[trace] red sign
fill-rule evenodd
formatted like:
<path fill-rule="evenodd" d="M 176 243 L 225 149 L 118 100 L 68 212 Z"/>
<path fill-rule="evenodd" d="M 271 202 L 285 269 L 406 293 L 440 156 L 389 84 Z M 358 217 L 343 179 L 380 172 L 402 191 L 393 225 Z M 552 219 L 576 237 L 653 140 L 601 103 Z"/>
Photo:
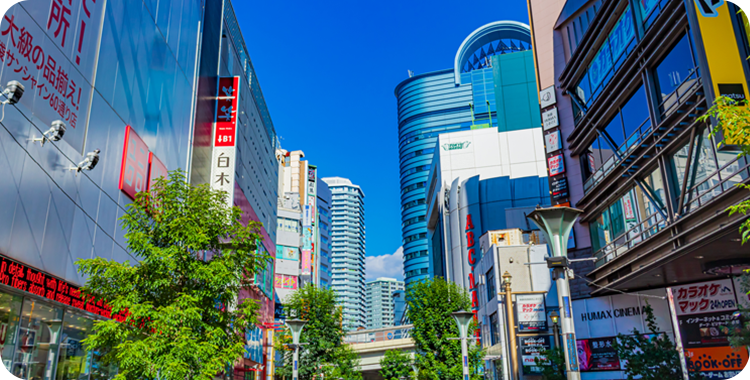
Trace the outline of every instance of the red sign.
<path fill-rule="evenodd" d="M 239 93 L 239 85 L 240 79 L 238 75 L 234 77 L 224 77 L 219 79 L 219 83 L 215 122 L 216 124 L 216 129 L 214 142 L 214 146 L 235 146 L 236 128 Z"/>
<path fill-rule="evenodd" d="M 119 183 L 119 188 L 132 199 L 135 199 L 135 195 L 139 192 L 145 190 L 147 185 L 149 161 L 150 153 L 148 147 L 132 128 L 129 124 L 126 128 L 125 138 L 125 142 L 121 172 Z"/>
<path fill-rule="evenodd" d="M 0 283 L 14 288 L 82 310 L 107 318 L 114 319 L 120 322 L 124 322 L 127 315 L 123 312 L 112 316 L 111 307 L 102 300 L 95 300 L 92 296 L 87 299 L 82 296 L 77 286 L 72 285 L 67 282 L 4 257 L 0 256 Z"/>
<path fill-rule="evenodd" d="M 168 177 L 168 172 L 166 167 L 151 151 L 149 158 L 150 169 L 149 176 L 149 180 L 148 189 L 152 189 L 151 188 L 155 180 L 160 177 Z"/>
<path fill-rule="evenodd" d="M 475 244 L 474 226 L 472 221 L 471 214 L 467 214 L 465 230 L 466 236 L 468 255 L 468 263 L 470 264 L 472 271 L 468 276 L 471 300 L 472 311 L 474 315 L 474 320 L 477 321 L 477 312 L 479 305 L 477 297 L 475 277 L 473 273 L 473 270 L 476 263 L 475 250 L 474 246 Z M 480 329 L 475 329 L 475 336 L 479 339 L 481 333 Z"/>

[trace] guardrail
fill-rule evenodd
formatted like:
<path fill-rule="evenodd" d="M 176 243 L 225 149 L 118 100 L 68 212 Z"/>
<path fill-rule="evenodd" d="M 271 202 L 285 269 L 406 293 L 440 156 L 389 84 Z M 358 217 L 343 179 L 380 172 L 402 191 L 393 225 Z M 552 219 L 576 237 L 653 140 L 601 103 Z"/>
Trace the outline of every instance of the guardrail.
<path fill-rule="evenodd" d="M 398 339 L 410 338 L 410 333 L 414 325 L 403 325 L 401 326 L 397 326 L 378 329 L 364 330 L 352 331 L 346 334 L 344 339 L 344 343 L 349 344 L 357 344 L 388 341 Z"/>

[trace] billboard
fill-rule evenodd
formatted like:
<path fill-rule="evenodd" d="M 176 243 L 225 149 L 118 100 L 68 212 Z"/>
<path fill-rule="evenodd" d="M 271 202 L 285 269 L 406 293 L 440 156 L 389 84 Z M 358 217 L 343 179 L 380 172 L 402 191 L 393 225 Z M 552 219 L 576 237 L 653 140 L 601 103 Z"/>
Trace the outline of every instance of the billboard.
<path fill-rule="evenodd" d="M 694 284 L 672 287 L 674 295 L 676 312 L 677 316 L 710 313 L 725 311 L 733 311 L 737 309 L 737 305 L 731 279 L 718 280 Z"/>
<path fill-rule="evenodd" d="M 616 351 L 613 345 L 617 338 L 615 337 L 610 337 L 606 338 L 592 339 L 577 340 L 577 346 L 581 372 L 590 371 L 608 371 L 621 370 L 620 361 Z"/>
<path fill-rule="evenodd" d="M 565 172 L 564 163 L 562 154 L 558 154 L 548 158 L 548 163 L 549 173 L 550 177 L 561 174 Z"/>
<path fill-rule="evenodd" d="M 518 328 L 519 332 L 547 331 L 546 312 L 545 303 L 543 294 L 531 294 L 529 295 L 516 295 L 516 309 Z"/>
<path fill-rule="evenodd" d="M 519 342 L 521 354 L 523 373 L 526 375 L 538 375 L 543 373 L 543 368 L 536 364 L 537 359 L 544 360 L 543 353 L 548 351 L 551 349 L 550 336 L 529 336 L 524 337 L 519 337 Z"/>

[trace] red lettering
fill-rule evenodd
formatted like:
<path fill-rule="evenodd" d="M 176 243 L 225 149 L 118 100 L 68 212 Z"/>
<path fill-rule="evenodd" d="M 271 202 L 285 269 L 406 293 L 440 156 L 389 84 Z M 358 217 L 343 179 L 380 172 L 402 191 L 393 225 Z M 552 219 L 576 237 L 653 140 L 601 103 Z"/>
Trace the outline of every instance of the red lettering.
<path fill-rule="evenodd" d="M 472 247 L 474 244 L 474 235 L 473 231 L 470 231 L 466 233 L 467 241 L 467 248 L 470 247 Z"/>
<path fill-rule="evenodd" d="M 477 308 L 478 306 L 478 301 L 476 291 L 472 291 L 471 293 L 472 303 L 472 308 Z"/>
<path fill-rule="evenodd" d="M 27 287 L 28 284 L 24 281 L 18 277 L 13 277 L 11 282 L 11 286 L 17 289 L 24 291 L 26 291 Z"/>
<path fill-rule="evenodd" d="M 474 289 L 476 288 L 475 279 L 473 273 L 469 273 L 469 283 L 470 289 Z"/>
<path fill-rule="evenodd" d="M 466 226 L 465 230 L 469 230 L 474 229 L 473 223 L 471 218 L 471 214 L 467 214 L 467 219 Z"/>
<path fill-rule="evenodd" d="M 476 258 L 474 257 L 475 249 L 471 248 L 468 253 L 468 262 L 473 266 L 476 262 Z"/>

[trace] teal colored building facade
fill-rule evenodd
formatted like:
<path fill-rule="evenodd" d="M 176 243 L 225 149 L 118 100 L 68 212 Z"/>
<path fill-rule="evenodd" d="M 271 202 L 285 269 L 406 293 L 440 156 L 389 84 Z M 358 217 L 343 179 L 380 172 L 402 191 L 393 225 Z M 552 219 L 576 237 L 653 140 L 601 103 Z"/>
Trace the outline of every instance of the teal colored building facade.
<path fill-rule="evenodd" d="M 397 85 L 395 92 L 398 104 L 399 158 L 401 208 L 405 282 L 407 287 L 413 282 L 432 277 L 429 260 L 426 213 L 429 171 L 436 151 L 437 138 L 440 134 L 481 128 L 498 127 L 499 132 L 541 127 L 529 26 L 517 22 L 497 21 L 480 27 L 467 37 L 461 45 L 456 55 L 453 68 L 414 76 Z"/>

